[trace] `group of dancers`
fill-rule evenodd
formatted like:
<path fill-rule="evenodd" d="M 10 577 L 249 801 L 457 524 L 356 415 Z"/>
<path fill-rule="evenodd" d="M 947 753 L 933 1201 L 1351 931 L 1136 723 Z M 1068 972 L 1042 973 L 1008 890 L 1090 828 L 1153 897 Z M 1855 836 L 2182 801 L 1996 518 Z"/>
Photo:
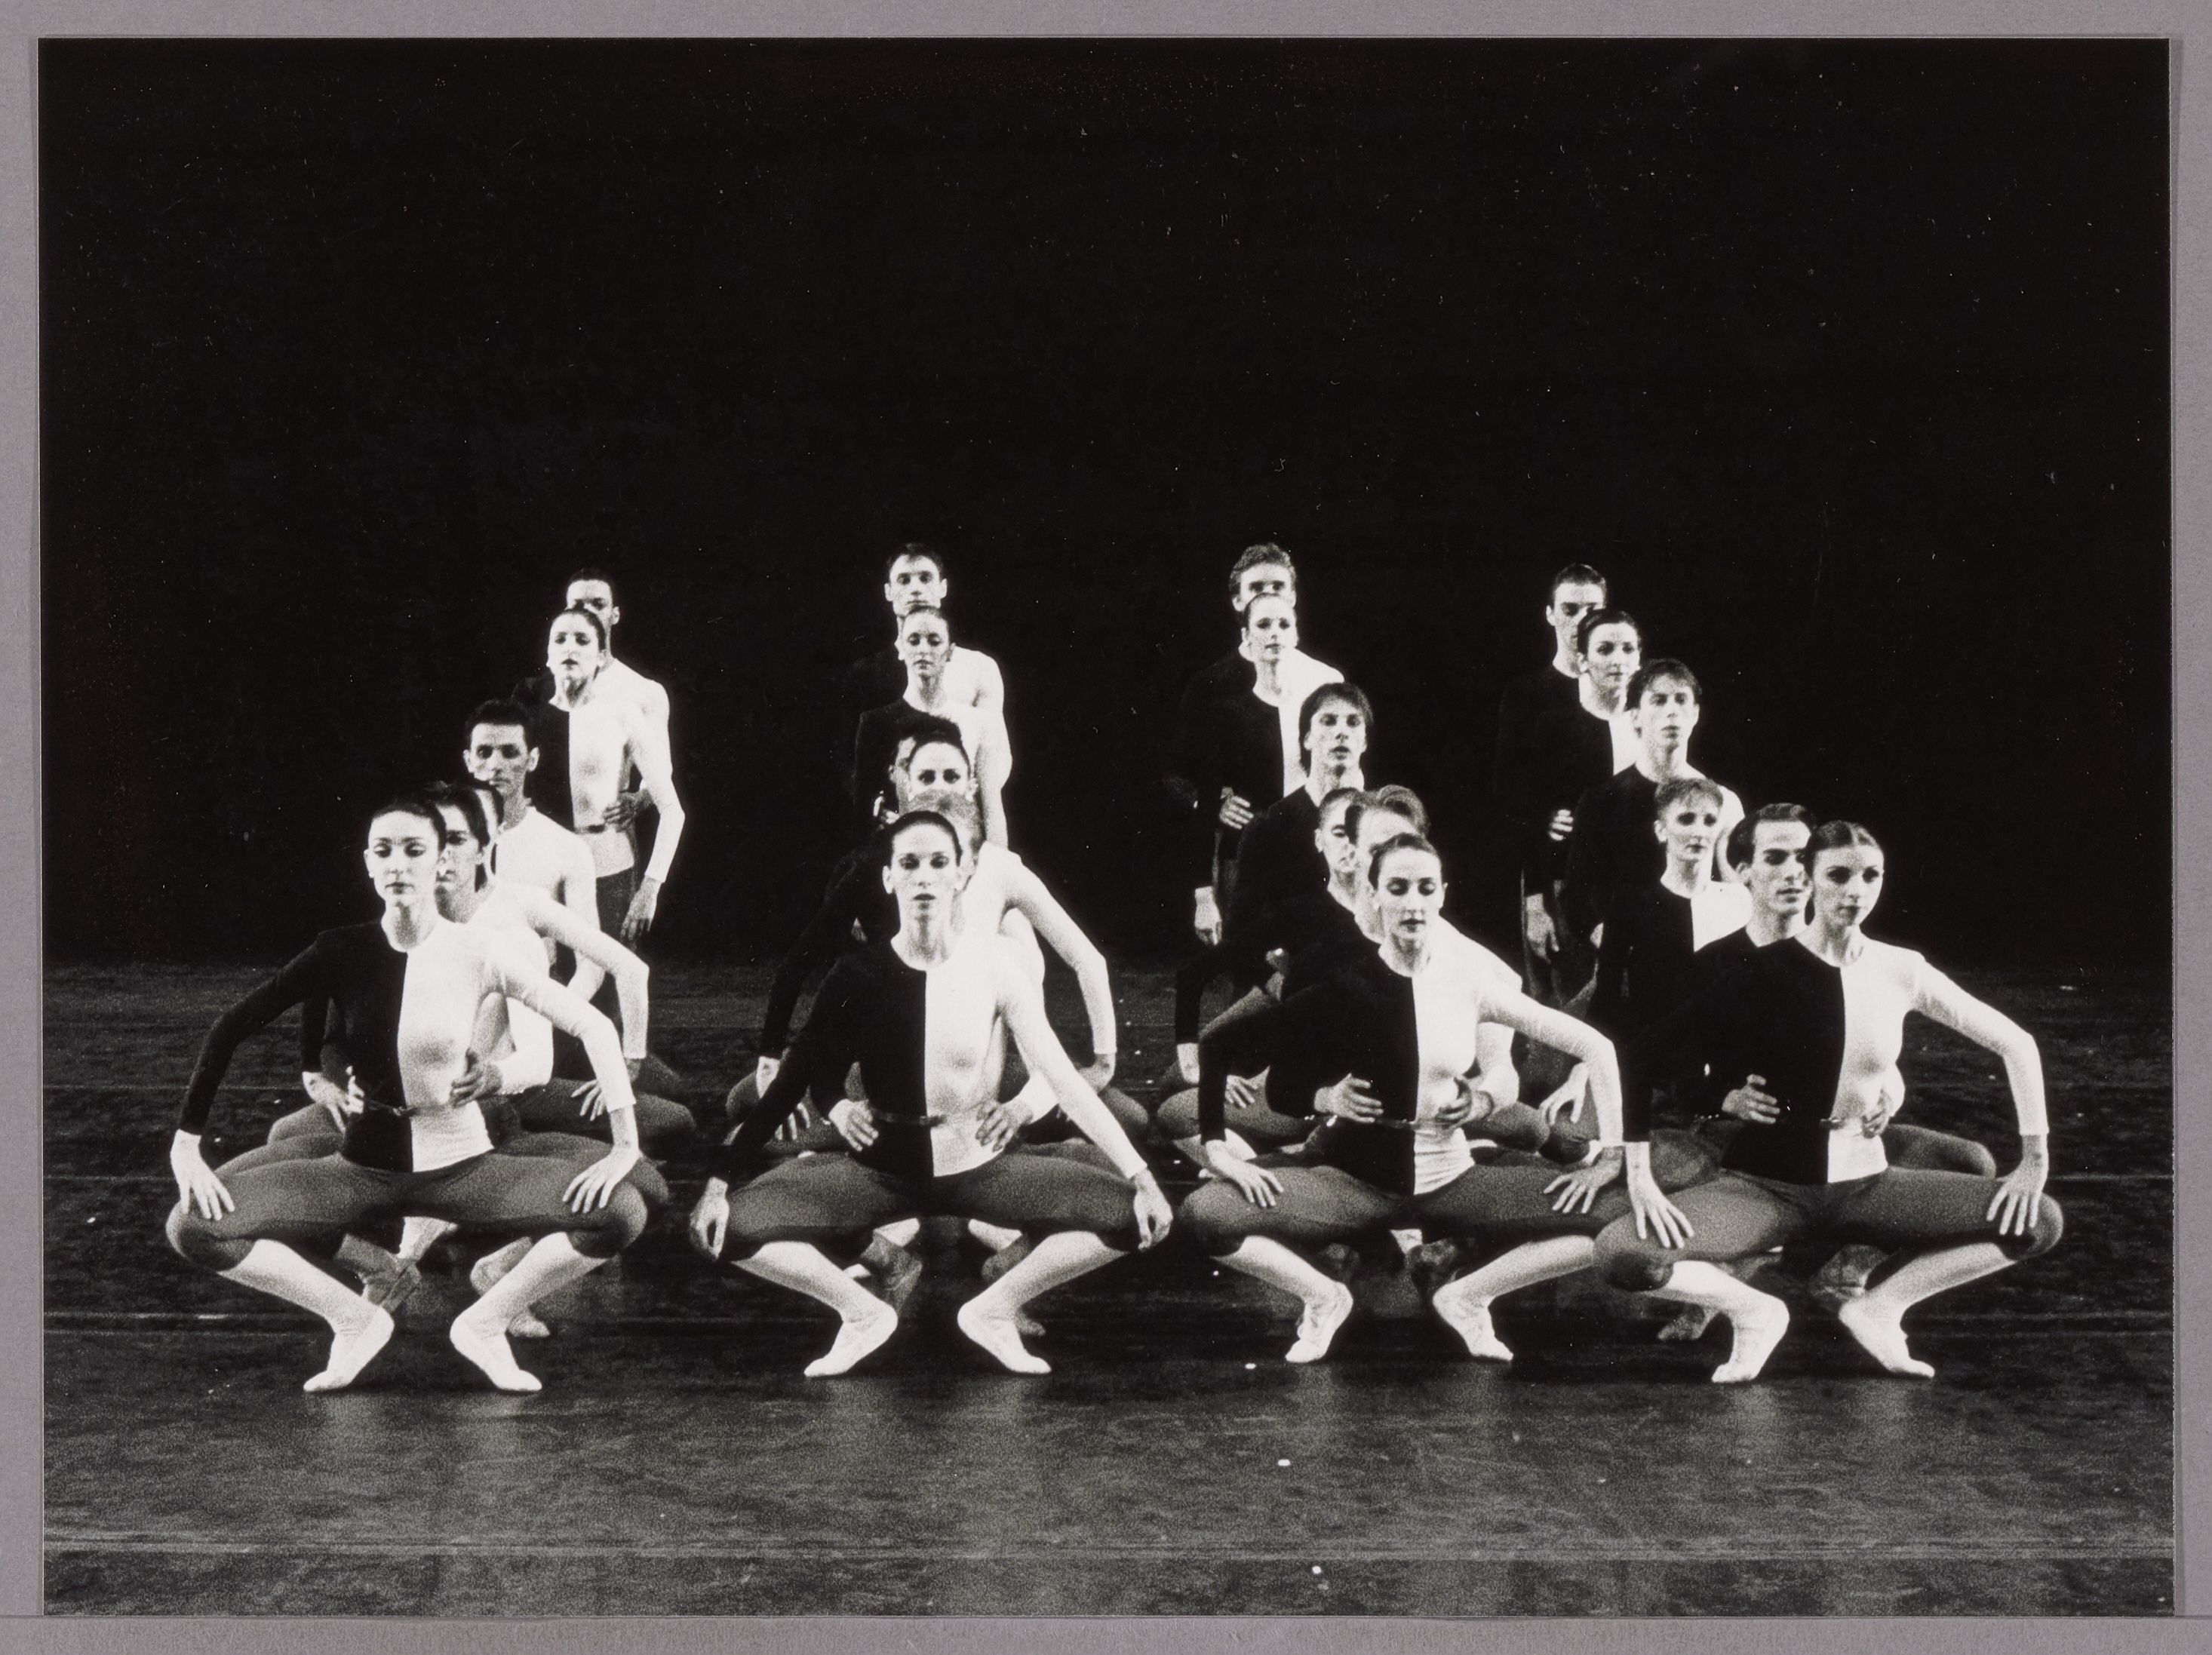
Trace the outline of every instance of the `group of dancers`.
<path fill-rule="evenodd" d="M 829 1306 L 839 1329 L 809 1376 L 845 1373 L 892 1336 L 921 1264 L 910 1246 L 922 1220 L 957 1220 L 990 1253 L 957 1326 L 1004 1368 L 1041 1373 L 1035 1298 L 1170 1235 L 1297 1302 L 1291 1363 L 1320 1361 L 1355 1307 L 1348 1263 L 1363 1246 L 1401 1258 L 1471 1357 L 1510 1362 L 1491 1316 L 1499 1297 L 1578 1270 L 1682 1307 L 1662 1337 L 1692 1337 L 1724 1318 L 1732 1342 L 1717 1382 L 1755 1379 L 1790 1320 L 1754 1272 L 1793 1243 L 1828 1249 L 1814 1294 L 1886 1371 L 1927 1376 L 1901 1325 L 1913 1305 L 2050 1248 L 2058 1240 L 2039 1057 L 2030 1036 L 1912 952 L 1866 936 L 1886 863 L 1869 830 L 1784 803 L 1753 809 L 1689 760 L 1703 689 L 1683 662 L 1646 656 L 1641 628 L 1586 565 L 1560 570 L 1548 591 L 1551 660 L 1510 686 L 1499 709 L 1494 797 L 1521 831 L 1522 961 L 1511 966 L 1443 918 L 1447 875 L 1420 798 L 1364 773 L 1376 711 L 1358 686 L 1300 648 L 1296 564 L 1279 545 L 1250 547 L 1228 575 L 1237 646 L 1192 681 L 1180 705 L 1165 788 L 1188 819 L 1194 954 L 1175 976 L 1175 1057 L 1152 1108 L 1115 1085 L 1118 1039 L 1108 961 L 1008 842 L 1012 759 L 1004 676 L 992 658 L 952 640 L 946 559 L 917 543 L 893 553 L 884 581 L 894 642 L 844 674 L 854 843 L 773 980 L 753 1066 L 716 1106 L 648 1051 L 650 971 L 640 957 L 684 833 L 665 691 L 612 653 L 621 609 L 604 571 L 579 571 L 548 629 L 545 670 L 468 715 L 459 775 L 399 794 L 368 818 L 364 858 L 382 917 L 331 931 L 222 1016 L 203 1045 L 173 1145 L 172 1244 L 185 1258 L 319 1315 L 332 1339 L 310 1391 L 349 1386 L 387 1342 L 430 1246 L 455 1229 L 501 1239 L 469 1271 L 477 1297 L 451 1325 L 452 1344 L 502 1391 L 536 1391 L 509 1341 L 547 1332 L 532 1306 L 629 1246 L 671 1197 L 659 1167 L 699 1132 L 710 1170 L 687 1228 L 700 1254 Z M 1902 1026 L 1917 1010 L 2002 1058 L 2021 1143 L 2008 1174 L 1981 1143 L 1900 1121 Z M 211 1168 L 200 1150 L 210 1106 L 239 1042 L 298 1006 L 304 1102 L 258 1149 Z M 1079 1067 L 1045 1015 L 1046 950 L 1073 971 L 1089 1021 L 1090 1060 Z M 1155 1163 L 1197 1167 L 1197 1188 L 1171 1203 Z M 1225 979 L 1236 998 L 1208 1022 L 1203 997 Z"/>

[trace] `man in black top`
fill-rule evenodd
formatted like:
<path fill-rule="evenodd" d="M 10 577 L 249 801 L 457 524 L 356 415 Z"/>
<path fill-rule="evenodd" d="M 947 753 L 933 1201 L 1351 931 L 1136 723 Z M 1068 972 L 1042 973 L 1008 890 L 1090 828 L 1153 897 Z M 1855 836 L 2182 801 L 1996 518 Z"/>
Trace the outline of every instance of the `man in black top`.
<path fill-rule="evenodd" d="M 1633 764 L 1583 792 L 1575 807 L 1566 867 L 1560 886 L 1560 905 L 1573 935 L 1595 948 L 1601 940 L 1602 927 L 1621 893 L 1657 881 L 1666 867 L 1666 852 L 1654 834 L 1656 802 L 1661 785 L 1676 779 L 1705 779 L 1688 759 L 1687 743 L 1698 721 L 1701 687 L 1692 672 L 1680 661 L 1662 658 L 1643 666 L 1630 681 L 1624 700 L 1638 745 Z M 1720 812 L 1713 850 L 1716 870 L 1732 879 L 1718 849 L 1744 814 L 1741 801 L 1732 791 L 1719 786 Z"/>

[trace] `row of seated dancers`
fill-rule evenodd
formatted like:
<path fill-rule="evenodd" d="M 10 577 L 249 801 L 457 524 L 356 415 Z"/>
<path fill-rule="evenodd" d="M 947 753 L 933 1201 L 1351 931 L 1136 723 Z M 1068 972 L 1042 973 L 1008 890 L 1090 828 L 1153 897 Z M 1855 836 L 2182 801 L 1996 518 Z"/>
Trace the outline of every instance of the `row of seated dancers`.
<path fill-rule="evenodd" d="M 881 1287 L 885 1226 L 942 1213 L 1005 1232 L 991 1284 L 959 1309 L 961 1330 L 1009 1369 L 1044 1371 L 1023 1339 L 1027 1301 L 1180 1227 L 1207 1253 L 1297 1298 L 1297 1361 L 1322 1356 L 1352 1307 L 1351 1292 L 1308 1254 L 1387 1228 L 1460 1241 L 1486 1261 L 1437 1289 L 1433 1306 L 1476 1356 L 1505 1361 L 1489 1312 L 1499 1294 L 1579 1269 L 1729 1319 L 1735 1346 L 1716 1379 L 1754 1378 L 1788 1323 L 1783 1303 L 1741 1280 L 1741 1263 L 1800 1238 L 1871 1244 L 1890 1255 L 1838 1312 L 1850 1332 L 1891 1372 L 1922 1373 L 1899 1325 L 1908 1306 L 2054 1243 L 2040 1070 L 2033 1040 L 1914 955 L 1864 937 L 1884 861 L 1866 830 L 1776 805 L 1729 824 L 1721 790 L 1696 776 L 1656 786 L 1648 831 L 1664 871 L 1611 904 L 1586 1021 L 1525 996 L 1517 973 L 1442 920 L 1443 870 L 1418 799 L 1349 785 L 1370 718 L 1355 688 L 1316 689 L 1299 710 L 1317 887 L 1273 908 L 1274 991 L 1250 994 L 1201 1034 L 1197 1088 L 1162 1107 L 1158 1129 L 1190 1141 L 1207 1177 L 1176 1214 L 1127 1128 L 1148 1125 L 1143 1109 L 1109 1086 L 1115 1045 L 1102 960 L 1020 859 L 988 839 L 963 732 L 949 720 L 902 739 L 889 773 L 897 814 L 853 861 L 872 872 L 890 926 L 835 962 L 796 1040 L 733 1093 L 738 1115 L 689 1227 L 701 1252 L 830 1305 L 841 1328 L 810 1374 L 843 1373 L 890 1337 L 899 1312 L 840 1259 L 866 1240 Z M 383 918 L 331 932 L 218 1021 L 197 1065 L 171 1157 L 181 1194 L 169 1231 L 185 1257 L 320 1314 L 333 1330 L 330 1360 L 310 1389 L 349 1385 L 392 1331 L 374 1288 L 403 1278 L 358 1232 L 387 1217 L 408 1221 L 403 1256 L 454 1223 L 520 1234 L 473 1272 L 483 1295 L 453 1323 L 453 1343 L 504 1390 L 536 1389 L 507 1345 L 535 1301 L 633 1241 L 667 1189 L 641 1152 L 647 975 L 642 963 L 499 858 L 516 805 L 495 773 L 379 810 L 365 852 Z M 2020 1166 L 2002 1180 L 1980 1147 L 1896 1125 L 1902 1021 L 1917 1009 L 2003 1056 L 2023 1138 Z M 313 1101 L 258 1151 L 210 1170 L 198 1137 L 237 1042 L 293 1004 L 304 1007 L 302 1072 Z M 1040 937 L 1075 966 L 1092 1019 L 1092 1063 L 1078 1070 L 1043 1016 Z M 1561 1052 L 1577 1069 L 1540 1109 L 1520 1104 L 1511 1035 Z M 549 971 L 560 949 L 614 979 L 623 1030 Z M 556 1028 L 580 1043 L 593 1079 L 556 1082 L 544 1058 Z M 776 1142 L 810 1091 L 842 1095 L 814 1132 Z M 1033 1142 L 1040 1118 L 1056 1112 L 1085 1142 Z M 1029 1080 L 1002 1100 L 1006 1038 L 1012 1037 Z M 507 729 L 496 706 L 471 722 L 470 753 Z M 690 1112 L 659 1105 L 654 1129 L 680 1138 Z M 321 1259 L 360 1269 L 368 1290 L 346 1288 Z M 1570 1130 L 1586 1095 L 1597 1136 Z M 1670 1110 L 1696 1125 L 1653 1130 Z"/>

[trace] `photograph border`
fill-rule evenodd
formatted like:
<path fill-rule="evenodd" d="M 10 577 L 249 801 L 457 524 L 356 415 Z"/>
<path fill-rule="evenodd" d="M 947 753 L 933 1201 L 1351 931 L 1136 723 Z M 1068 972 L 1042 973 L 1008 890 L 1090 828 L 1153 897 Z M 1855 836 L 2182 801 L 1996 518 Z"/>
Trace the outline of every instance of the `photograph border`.
<path fill-rule="evenodd" d="M 301 0 L 79 0 L 12 5 L 0 19 L 18 70 L 0 88 L 0 512 L 16 527 L 0 546 L 0 609 L 11 638 L 0 703 L 0 774 L 36 779 L 39 725 L 37 51 L 41 36 L 574 37 L 1282 36 L 1828 37 L 2164 36 L 2172 40 L 2172 362 L 2175 1244 L 2177 1261 L 2212 1252 L 2212 1211 L 2179 1195 L 2212 1181 L 2212 1128 L 2203 1118 L 2212 1070 L 2212 868 L 2179 852 L 2212 831 L 2212 660 L 2179 647 L 2212 613 L 2212 579 L 2198 550 L 2212 506 L 2212 477 L 2193 464 L 2212 437 L 2212 274 L 2208 100 L 2189 47 L 2212 40 L 2212 7 L 2120 3 L 1720 3 L 1716 0 L 1616 0 L 1602 6 L 1507 0 L 1491 4 L 1216 3 L 819 0 L 817 3 L 465 0 L 357 0 L 341 10 Z M 848 1650 L 1115 1649 L 1416 1651 L 1462 1647 L 1714 1652 L 1773 1648 L 1784 1622 L 1741 1620 L 1490 1622 L 1340 1620 L 1300 1616 L 1275 1619 L 319 1622 L 311 1634 L 317 1648 L 505 1651 L 543 1648 Z M 42 1223 L 39 786 L 0 791 L 0 1315 L 19 1331 L 41 1328 Z M 2148 1649 L 2212 1646 L 2206 1623 L 2184 1618 L 2212 1606 L 2212 1282 L 2176 1268 L 2177 1618 L 2168 1621 L 1918 1621 L 1907 1634 L 1919 1647 L 1966 1650 Z M 0 1417 L 27 1423 L 0 1437 L 0 1615 L 39 1616 L 41 1601 L 42 1361 L 40 1337 L 17 1337 L 0 1357 Z M 11 1646 L 58 1649 L 289 1650 L 301 1641 L 297 1623 L 263 1620 L 56 1620 L 7 1629 Z M 1883 1623 L 1836 1620 L 1787 1622 L 1793 1648 L 1863 1649 Z"/>

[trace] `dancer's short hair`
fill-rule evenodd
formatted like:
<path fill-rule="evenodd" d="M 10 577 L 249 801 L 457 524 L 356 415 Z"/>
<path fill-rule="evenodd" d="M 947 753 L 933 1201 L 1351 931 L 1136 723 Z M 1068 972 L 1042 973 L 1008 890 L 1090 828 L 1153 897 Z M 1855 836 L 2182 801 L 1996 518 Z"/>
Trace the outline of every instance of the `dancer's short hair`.
<path fill-rule="evenodd" d="M 1658 658 L 1643 664 L 1629 681 L 1624 698 L 1623 706 L 1632 710 L 1640 705 L 1643 696 L 1653 684 L 1662 680 L 1674 680 L 1689 689 L 1693 701 L 1702 704 L 1702 685 L 1694 674 L 1685 664 L 1671 658 Z"/>
<path fill-rule="evenodd" d="M 426 784 L 418 791 L 435 806 L 451 805 L 460 811 L 471 835 L 480 846 L 488 846 L 490 840 L 489 824 L 474 784 L 462 784 L 440 780 Z"/>
<path fill-rule="evenodd" d="M 1324 795 L 1319 803 L 1318 810 L 1323 816 L 1340 801 L 1345 802 L 1348 821 L 1352 802 L 1362 797 L 1364 790 L 1357 786 L 1343 785 L 1334 789 Z"/>
<path fill-rule="evenodd" d="M 1368 697 L 1355 685 L 1347 681 L 1338 681 L 1322 686 L 1310 694 L 1300 707 L 1297 729 L 1299 747 L 1304 749 L 1312 723 L 1321 708 L 1333 701 L 1340 702 L 1360 713 L 1364 726 L 1371 735 L 1374 726 L 1374 715 Z"/>
<path fill-rule="evenodd" d="M 917 541 L 902 543 L 896 547 L 886 560 L 884 566 L 884 579 L 888 582 L 896 563 L 902 559 L 929 561 L 936 570 L 941 584 L 950 577 L 944 557 L 940 551 L 931 544 Z"/>
<path fill-rule="evenodd" d="M 1289 594 L 1294 600 L 1297 589 L 1297 570 L 1291 554 L 1275 543 L 1260 543 L 1247 547 L 1233 564 L 1228 577 L 1229 591 L 1233 600 L 1239 590 L 1243 575 L 1254 567 L 1279 566 L 1285 570 L 1289 577 Z"/>
<path fill-rule="evenodd" d="M 494 698 L 480 702 L 468 717 L 464 731 L 465 743 L 477 727 L 485 725 L 520 727 L 525 731 L 527 746 L 529 718 L 526 709 L 517 701 L 509 698 Z"/>
<path fill-rule="evenodd" d="M 1603 575 L 1586 563 L 1574 562 L 1562 567 L 1553 576 L 1547 592 L 1547 601 L 1555 601 L 1558 591 L 1563 586 L 1571 585 L 1586 585 L 1597 586 L 1602 593 L 1609 593 L 1609 584 Z"/>
<path fill-rule="evenodd" d="M 1607 605 L 1593 610 L 1578 623 L 1576 638 L 1577 653 L 1586 653 L 1590 636 L 1598 627 L 1612 625 L 1626 625 L 1636 632 L 1640 647 L 1644 637 L 1640 624 L 1626 609 Z"/>
<path fill-rule="evenodd" d="M 586 566 L 574 572 L 568 577 L 564 591 L 580 583 L 594 582 L 607 585 L 611 602 L 618 603 L 618 594 L 614 579 L 605 570 L 595 566 Z"/>
<path fill-rule="evenodd" d="M 1755 848 L 1757 826 L 1763 822 L 1795 821 L 1807 828 L 1808 838 L 1820 828 L 1817 817 L 1805 807 L 1793 803 L 1778 803 L 1764 805 L 1736 823 L 1730 832 L 1725 847 L 1727 859 L 1731 867 L 1741 868 L 1748 862 Z"/>

